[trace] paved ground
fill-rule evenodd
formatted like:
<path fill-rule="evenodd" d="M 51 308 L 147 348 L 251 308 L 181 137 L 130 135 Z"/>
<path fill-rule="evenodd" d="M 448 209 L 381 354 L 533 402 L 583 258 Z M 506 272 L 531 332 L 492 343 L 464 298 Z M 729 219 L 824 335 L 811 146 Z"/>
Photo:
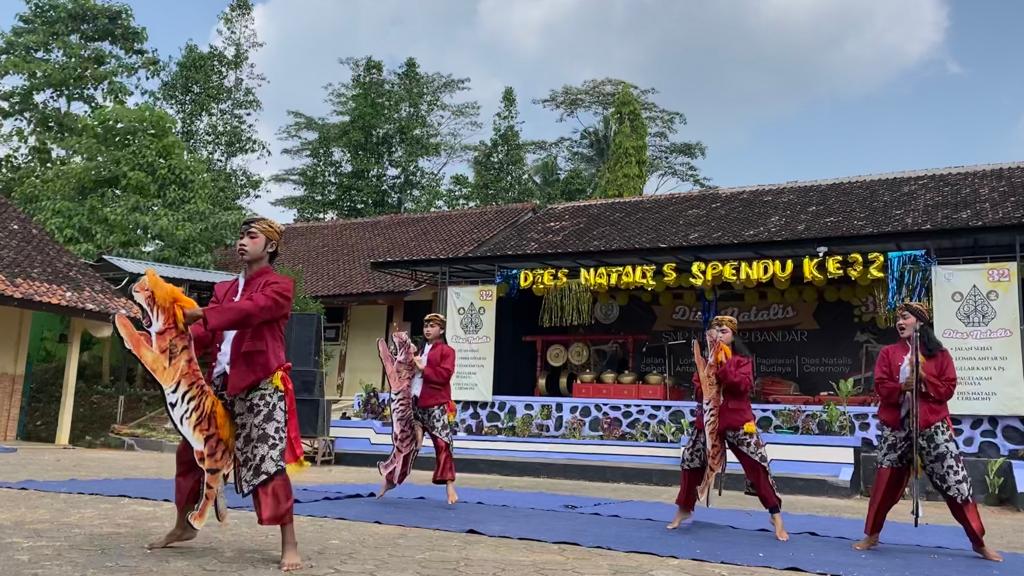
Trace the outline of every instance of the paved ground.
<path fill-rule="evenodd" d="M 275 530 L 258 526 L 252 513 L 233 511 L 228 527 L 211 526 L 194 542 L 175 549 L 148 552 L 143 544 L 165 531 L 174 517 L 172 504 L 113 498 L 0 490 L 0 575 L 32 574 L 102 575 L 145 574 L 173 576 L 210 573 L 253 575 L 277 573 L 278 535 Z M 531 576 L 630 576 L 642 574 L 672 576 L 790 575 L 789 572 L 712 564 L 547 544 L 361 523 L 299 517 L 296 524 L 301 550 L 309 567 L 302 574 L 385 574 Z M 0 455 L 0 480 L 173 476 L 173 454 L 67 449 L 35 445 L 18 445 L 18 453 Z M 460 485 L 569 493 L 624 499 L 673 500 L 675 491 L 667 488 L 474 475 L 461 475 Z M 1024 539 L 1019 538 L 1024 515 L 1007 509 L 983 509 L 991 544 L 1002 550 L 1024 552 Z M 843 500 L 789 496 L 784 504 L 787 511 L 862 517 L 867 503 L 860 499 Z M 301 479 L 302 484 L 378 481 L 375 470 L 336 466 L 310 469 Z M 756 499 L 729 492 L 716 502 L 722 507 L 757 508 Z M 942 504 L 926 503 L 925 513 L 930 522 L 953 523 Z M 904 502 L 893 513 L 894 519 L 909 517 L 909 508 Z M 416 471 L 411 481 L 428 483 L 429 473 Z"/>

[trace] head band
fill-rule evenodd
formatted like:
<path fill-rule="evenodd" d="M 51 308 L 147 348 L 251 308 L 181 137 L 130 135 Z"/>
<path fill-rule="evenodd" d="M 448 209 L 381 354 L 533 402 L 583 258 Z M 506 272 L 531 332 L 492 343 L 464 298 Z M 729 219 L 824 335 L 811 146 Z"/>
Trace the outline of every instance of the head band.
<path fill-rule="evenodd" d="M 712 321 L 710 326 L 713 328 L 723 326 L 729 328 L 734 333 L 738 333 L 738 322 L 736 318 L 731 316 L 717 316 Z"/>

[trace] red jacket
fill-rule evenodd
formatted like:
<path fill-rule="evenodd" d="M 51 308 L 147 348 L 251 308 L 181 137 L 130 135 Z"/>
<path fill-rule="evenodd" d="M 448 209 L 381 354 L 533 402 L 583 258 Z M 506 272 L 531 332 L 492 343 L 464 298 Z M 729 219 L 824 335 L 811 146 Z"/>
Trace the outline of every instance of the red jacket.
<path fill-rule="evenodd" d="M 716 380 L 722 390 L 723 399 L 719 415 L 719 431 L 741 429 L 745 423 L 755 421 L 749 396 L 753 385 L 753 364 L 750 358 L 738 355 L 734 355 L 717 369 Z M 695 391 L 695 399 L 698 404 L 695 423 L 695 429 L 704 430 L 703 410 L 702 406 L 703 392 L 700 383 L 699 374 L 695 372 L 692 380 Z"/>
<path fill-rule="evenodd" d="M 215 354 L 220 349 L 224 331 L 237 330 L 232 341 L 227 389 L 227 393 L 233 396 L 243 394 L 257 385 L 285 363 L 285 330 L 293 302 L 293 281 L 288 277 L 277 273 L 268 265 L 245 279 L 240 299 L 235 303 L 234 298 L 238 291 L 238 279 L 216 283 L 209 305 L 204 310 L 204 319 L 190 326 L 195 350 L 198 356 L 213 345 Z M 214 365 L 209 368 L 208 379 L 212 381 Z"/>
<path fill-rule="evenodd" d="M 918 394 L 919 416 L 919 429 L 925 429 L 944 419 L 948 418 L 949 414 L 947 403 L 953 396 L 956 388 L 957 378 L 953 361 L 949 352 L 943 348 L 932 358 L 925 358 L 921 365 L 923 376 L 923 386 Z M 903 395 L 899 378 L 901 364 L 910 350 L 908 342 L 903 341 L 883 347 L 877 358 L 874 375 L 874 386 L 880 400 L 877 416 L 882 423 L 892 429 L 901 429 L 900 414 L 900 406 Z"/>
<path fill-rule="evenodd" d="M 451 401 L 451 379 L 455 369 L 455 352 L 449 345 L 439 340 L 431 346 L 427 359 L 427 364 L 423 372 L 423 385 L 419 396 L 418 405 L 421 409 L 447 404 Z"/>

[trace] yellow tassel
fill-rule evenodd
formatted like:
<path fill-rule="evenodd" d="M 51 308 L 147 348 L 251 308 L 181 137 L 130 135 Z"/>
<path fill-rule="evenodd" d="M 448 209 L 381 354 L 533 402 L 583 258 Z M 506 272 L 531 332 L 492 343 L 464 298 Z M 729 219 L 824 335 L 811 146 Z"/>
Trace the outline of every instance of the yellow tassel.
<path fill-rule="evenodd" d="M 281 371 L 278 371 L 273 374 L 271 381 L 272 385 L 279 390 L 283 392 L 284 390 L 284 386 L 282 380 L 282 375 Z"/>
<path fill-rule="evenodd" d="M 287 464 L 286 467 L 286 471 L 289 476 L 293 476 L 298 474 L 304 471 L 310 467 L 310 463 L 303 459 L 303 460 Z"/>

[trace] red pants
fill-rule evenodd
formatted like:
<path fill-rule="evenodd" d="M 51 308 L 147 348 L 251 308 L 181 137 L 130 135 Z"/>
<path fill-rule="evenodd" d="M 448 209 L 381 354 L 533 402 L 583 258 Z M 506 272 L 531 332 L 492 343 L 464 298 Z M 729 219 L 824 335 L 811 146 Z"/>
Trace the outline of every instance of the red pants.
<path fill-rule="evenodd" d="M 898 468 L 882 467 L 878 468 L 870 500 L 868 512 L 865 523 L 865 535 L 878 535 L 882 530 L 887 514 L 901 498 L 911 476 L 910 466 Z M 946 503 L 953 516 L 964 529 L 974 547 L 983 547 L 985 531 L 975 501 L 962 503 L 946 496 Z"/>
<path fill-rule="evenodd" d="M 450 481 L 455 482 L 455 469 L 451 445 L 443 440 L 431 435 L 431 440 L 433 444 L 435 455 L 435 467 L 432 480 L 434 484 L 445 484 Z"/>
<path fill-rule="evenodd" d="M 286 472 L 282 470 L 258 485 L 253 492 L 254 505 L 259 525 L 286 525 L 293 523 L 293 508 L 294 500 L 291 484 Z M 196 462 L 193 450 L 190 444 L 183 440 L 179 444 L 176 454 L 175 501 L 179 513 L 186 513 L 193 510 L 200 498 L 204 475 L 203 471 Z"/>
<path fill-rule="evenodd" d="M 781 510 L 781 500 L 772 483 L 769 470 L 759 462 L 740 450 L 730 446 L 730 449 L 740 462 L 745 475 L 758 497 L 762 505 L 772 514 L 778 514 Z M 687 512 L 692 512 L 696 505 L 698 488 L 704 477 L 706 467 L 706 463 L 702 468 L 682 469 L 680 479 L 680 488 L 675 502 L 679 508 Z"/>

